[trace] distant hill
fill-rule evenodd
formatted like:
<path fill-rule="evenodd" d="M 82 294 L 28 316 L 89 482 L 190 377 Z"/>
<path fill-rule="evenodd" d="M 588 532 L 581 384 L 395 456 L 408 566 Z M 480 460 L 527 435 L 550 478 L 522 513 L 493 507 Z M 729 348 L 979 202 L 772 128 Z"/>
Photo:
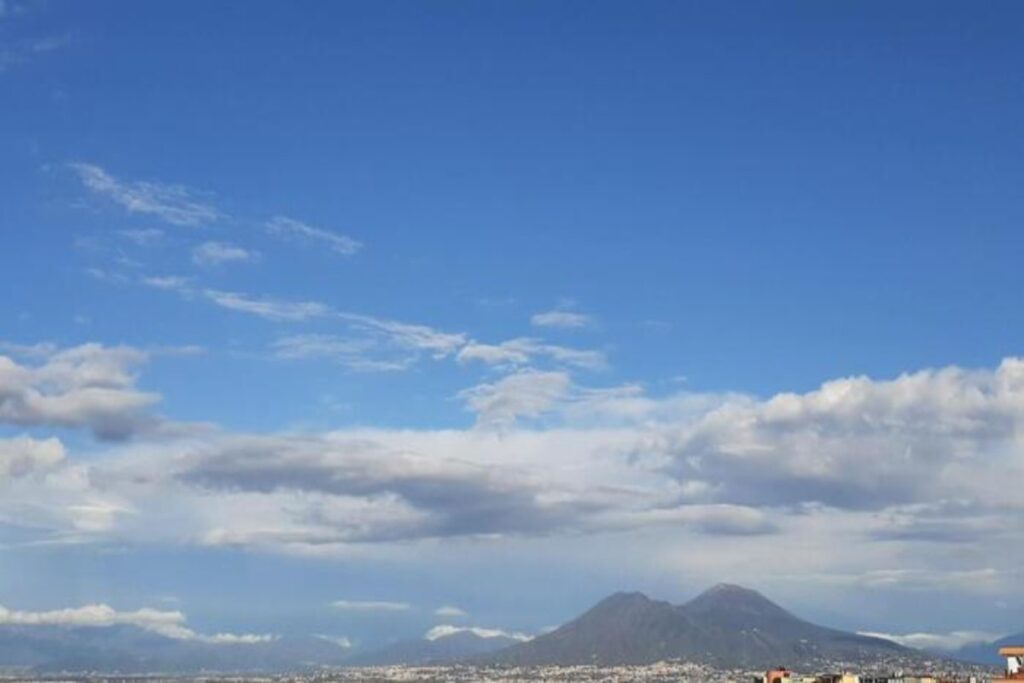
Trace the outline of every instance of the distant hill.
<path fill-rule="evenodd" d="M 1013 634 L 992 642 L 972 643 L 964 646 L 952 652 L 952 656 L 963 661 L 992 665 L 1004 665 L 1006 661 L 998 656 L 998 648 L 1009 646 L 1018 646 L 1024 644 L 1024 632 Z"/>
<path fill-rule="evenodd" d="M 82 672 L 94 671 L 112 673 L 284 672 L 304 670 L 343 663 L 348 654 L 344 648 L 320 638 L 286 637 L 267 642 L 248 644 L 214 643 L 169 638 L 134 626 L 84 627 L 32 626 L 9 626 L 0 626 L 0 670 L 35 673 Z"/>
<path fill-rule="evenodd" d="M 468 629 L 433 639 L 426 638 L 402 641 L 381 649 L 354 656 L 346 663 L 351 666 L 418 665 L 443 664 L 466 660 L 498 651 L 520 642 L 512 637 L 500 636 L 481 636 Z"/>
<path fill-rule="evenodd" d="M 640 593 L 620 593 L 610 596 L 576 619 L 549 633 L 499 652 L 489 660 L 496 663 L 523 665 L 550 665 L 593 664 L 610 665 L 643 664 L 668 659 L 683 659 L 722 668 L 745 668 L 760 669 L 782 664 L 793 667 L 815 668 L 824 662 L 839 661 L 854 663 L 899 658 L 906 660 L 925 659 L 925 655 L 887 640 L 827 628 L 801 620 L 755 591 L 733 585 L 719 584 L 687 603 L 679 606 L 652 600 Z"/>

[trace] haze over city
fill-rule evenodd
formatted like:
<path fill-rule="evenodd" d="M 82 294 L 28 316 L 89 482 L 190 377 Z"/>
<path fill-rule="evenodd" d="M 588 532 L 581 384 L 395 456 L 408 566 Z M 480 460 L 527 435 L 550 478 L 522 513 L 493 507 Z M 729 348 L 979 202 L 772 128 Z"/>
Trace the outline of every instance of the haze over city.
<path fill-rule="evenodd" d="M 722 581 L 758 590 L 808 621 L 942 652 L 1024 631 L 1024 404 L 1022 4 L 1007 2 L 344 2 L 92 2 L 0 0 L 0 628 L 129 626 L 196 646 L 314 637 L 354 652 L 464 632 L 519 643 L 548 632 L 621 590 L 681 605 Z"/>

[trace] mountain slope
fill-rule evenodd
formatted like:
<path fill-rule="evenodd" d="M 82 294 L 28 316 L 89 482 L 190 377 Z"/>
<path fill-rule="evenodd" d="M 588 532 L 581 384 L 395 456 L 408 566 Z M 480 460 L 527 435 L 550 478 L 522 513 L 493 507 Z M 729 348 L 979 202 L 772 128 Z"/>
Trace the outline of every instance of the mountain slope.
<path fill-rule="evenodd" d="M 271 641 L 251 644 L 212 643 L 168 638 L 133 626 L 83 627 L 74 628 L 51 626 L 0 626 L 0 670 L 39 673 L 95 671 L 129 673 L 268 672 L 296 671 L 345 662 L 348 652 L 336 644 L 317 638 L 285 637 Z"/>
<path fill-rule="evenodd" d="M 1005 660 L 998 656 L 998 650 L 1003 647 L 1012 646 L 1019 646 L 1024 643 L 1024 631 L 1004 637 L 992 642 L 982 643 L 971 643 L 960 648 L 951 653 L 952 656 L 963 661 L 982 664 L 995 665 L 1005 665 Z"/>
<path fill-rule="evenodd" d="M 418 665 L 428 665 L 450 663 L 493 653 L 520 642 L 512 637 L 500 636 L 484 637 L 468 631 L 462 631 L 432 639 L 427 638 L 403 641 L 381 649 L 352 657 L 346 664 L 353 666 Z"/>
<path fill-rule="evenodd" d="M 821 627 L 799 619 L 755 591 L 722 583 L 681 606 L 652 600 L 639 593 L 617 594 L 605 599 L 583 615 L 550 633 L 500 652 L 491 660 L 500 663 L 529 665 L 594 663 L 608 665 L 648 663 L 677 658 L 725 668 L 764 668 L 780 664 L 809 667 L 827 661 L 861 662 L 894 657 L 915 658 L 919 653 L 889 641 Z"/>

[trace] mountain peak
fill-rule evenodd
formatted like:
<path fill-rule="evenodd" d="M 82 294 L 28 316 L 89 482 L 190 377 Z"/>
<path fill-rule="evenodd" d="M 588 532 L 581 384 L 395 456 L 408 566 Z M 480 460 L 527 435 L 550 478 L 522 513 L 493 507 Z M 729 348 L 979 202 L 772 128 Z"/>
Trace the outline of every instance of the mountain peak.
<path fill-rule="evenodd" d="M 777 618 L 789 615 L 785 610 L 755 590 L 728 583 L 720 583 L 703 592 L 684 606 L 687 611 L 696 614 L 741 614 L 747 617 L 755 616 Z"/>
<path fill-rule="evenodd" d="M 717 584 L 706 590 L 698 597 L 708 596 L 723 597 L 738 597 L 767 599 L 758 591 L 735 584 L 723 582 Z"/>
<path fill-rule="evenodd" d="M 633 604 L 631 603 L 642 604 L 652 601 L 644 593 L 637 591 L 627 592 L 621 591 L 613 594 L 604 599 L 601 603 L 608 604 Z"/>
<path fill-rule="evenodd" d="M 645 610 L 655 603 L 642 592 L 617 592 L 605 598 L 591 608 L 587 613 L 592 617 L 600 615 L 621 614 Z"/>

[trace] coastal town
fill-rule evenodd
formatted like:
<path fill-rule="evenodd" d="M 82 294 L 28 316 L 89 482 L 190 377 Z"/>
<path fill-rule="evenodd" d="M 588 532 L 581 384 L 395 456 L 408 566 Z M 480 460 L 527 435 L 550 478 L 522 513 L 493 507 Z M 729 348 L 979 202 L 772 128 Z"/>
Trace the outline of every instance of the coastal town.
<path fill-rule="evenodd" d="M 942 683 L 1012 683 L 1024 681 L 1024 648 L 1002 648 L 999 653 L 1007 658 L 1006 670 L 937 658 L 926 672 L 899 670 L 900 661 L 882 661 L 855 671 L 847 662 L 831 662 L 831 673 L 796 672 L 782 667 L 765 672 L 725 669 L 684 661 L 666 661 L 643 665 L 601 666 L 587 665 L 565 666 L 487 666 L 467 665 L 353 667 L 319 671 L 313 673 L 272 676 L 241 676 L 217 675 L 188 677 L 89 675 L 35 677 L 0 676 L 1 683 L 358 683 L 570 683 Z"/>

